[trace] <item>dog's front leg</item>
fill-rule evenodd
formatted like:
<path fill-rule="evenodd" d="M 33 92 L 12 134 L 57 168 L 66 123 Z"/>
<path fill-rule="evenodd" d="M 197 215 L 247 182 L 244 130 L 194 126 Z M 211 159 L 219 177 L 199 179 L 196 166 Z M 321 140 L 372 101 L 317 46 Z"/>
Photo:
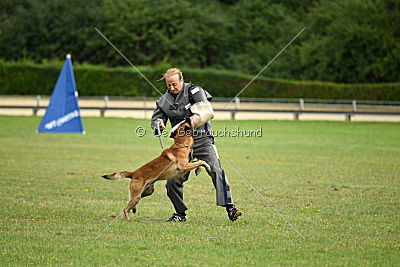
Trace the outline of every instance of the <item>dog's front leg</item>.
<path fill-rule="evenodd" d="M 179 168 L 184 172 L 190 171 L 197 168 L 201 166 L 205 167 L 208 172 L 212 171 L 211 170 L 210 166 L 204 161 L 200 160 L 192 163 L 180 164 Z"/>

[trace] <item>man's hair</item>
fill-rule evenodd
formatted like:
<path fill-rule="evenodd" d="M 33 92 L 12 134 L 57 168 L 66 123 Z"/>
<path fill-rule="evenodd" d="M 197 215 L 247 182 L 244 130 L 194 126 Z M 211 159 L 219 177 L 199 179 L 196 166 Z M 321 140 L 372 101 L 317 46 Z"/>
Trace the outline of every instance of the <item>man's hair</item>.
<path fill-rule="evenodd" d="M 181 71 L 177 68 L 171 68 L 169 69 L 164 73 L 162 78 L 161 79 L 161 80 L 174 75 L 177 74 L 178 74 L 180 80 L 183 80 L 183 76 Z"/>

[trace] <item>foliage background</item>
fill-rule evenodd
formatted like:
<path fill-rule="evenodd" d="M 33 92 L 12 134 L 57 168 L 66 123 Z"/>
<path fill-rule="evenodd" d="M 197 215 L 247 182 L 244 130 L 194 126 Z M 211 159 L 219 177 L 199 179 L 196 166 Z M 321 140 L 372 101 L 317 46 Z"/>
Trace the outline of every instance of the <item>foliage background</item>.
<path fill-rule="evenodd" d="M 345 83 L 368 83 L 397 82 L 400 69 L 400 2 L 395 0 L 340 0 L 336 1 L 318 0 L 290 0 L 286 1 L 268 0 L 219 0 L 194 1 L 190 0 L 164 1 L 128 0 L 88 0 L 83 2 L 76 0 L 0 0 L 0 59 L 8 61 L 32 60 L 37 63 L 63 58 L 66 53 L 72 53 L 74 61 L 111 66 L 126 66 L 127 64 L 93 28 L 97 27 L 136 65 L 156 66 L 165 63 L 183 68 L 207 68 L 231 70 L 253 75 L 265 66 L 302 28 L 307 28 L 299 37 L 263 74 L 268 77 L 293 80 L 314 80 Z"/>
<path fill-rule="evenodd" d="M 311 81 L 295 81 L 264 77 L 259 77 L 241 93 L 240 97 L 261 98 L 295 98 L 318 99 L 347 99 L 370 100 L 400 101 L 400 83 L 375 83 L 353 84 Z M 143 79 L 139 73 L 128 67 L 120 67 L 110 68 L 105 66 L 74 63 L 74 74 L 79 94 L 83 96 L 132 96 L 141 97 L 145 96 L 156 97 L 160 94 Z M 48 62 L 40 64 L 29 62 L 0 62 L 0 95 L 51 95 L 63 64 L 63 62 Z M 242 88 L 252 80 L 253 76 L 244 74 L 237 71 L 230 71 L 207 68 L 203 69 L 195 69 L 182 67 L 186 81 L 201 82 L 201 86 L 215 97 L 234 97 L 238 92 Z M 165 89 L 165 82 L 159 80 L 163 72 L 167 67 L 162 64 L 154 66 L 143 66 L 138 68 L 162 93 Z"/>

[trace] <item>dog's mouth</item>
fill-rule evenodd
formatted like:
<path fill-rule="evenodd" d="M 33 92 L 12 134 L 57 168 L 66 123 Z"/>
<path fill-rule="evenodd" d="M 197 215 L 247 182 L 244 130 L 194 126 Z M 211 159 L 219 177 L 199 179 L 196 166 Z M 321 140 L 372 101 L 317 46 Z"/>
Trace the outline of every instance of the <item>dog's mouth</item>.
<path fill-rule="evenodd" d="M 172 138 L 188 136 L 190 137 L 193 136 L 193 129 L 191 127 L 187 126 L 183 127 L 185 128 L 179 128 L 176 130 L 172 132 L 170 137 Z"/>
<path fill-rule="evenodd" d="M 171 129 L 171 133 L 170 138 L 180 137 L 189 136 L 189 137 L 193 136 L 193 129 L 191 126 L 190 118 L 186 118 L 186 119 L 182 121 L 176 125 Z"/>

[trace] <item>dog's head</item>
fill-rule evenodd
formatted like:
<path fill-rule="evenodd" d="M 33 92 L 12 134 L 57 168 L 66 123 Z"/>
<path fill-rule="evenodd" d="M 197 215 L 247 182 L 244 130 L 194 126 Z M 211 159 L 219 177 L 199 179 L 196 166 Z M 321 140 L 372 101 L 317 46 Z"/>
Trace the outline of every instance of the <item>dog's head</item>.
<path fill-rule="evenodd" d="M 190 118 L 187 118 L 176 126 L 178 127 L 172 132 L 171 133 L 171 138 L 174 138 L 175 142 L 183 143 L 186 140 L 190 140 L 190 147 L 193 143 L 193 127 L 191 126 L 191 122 Z"/>

